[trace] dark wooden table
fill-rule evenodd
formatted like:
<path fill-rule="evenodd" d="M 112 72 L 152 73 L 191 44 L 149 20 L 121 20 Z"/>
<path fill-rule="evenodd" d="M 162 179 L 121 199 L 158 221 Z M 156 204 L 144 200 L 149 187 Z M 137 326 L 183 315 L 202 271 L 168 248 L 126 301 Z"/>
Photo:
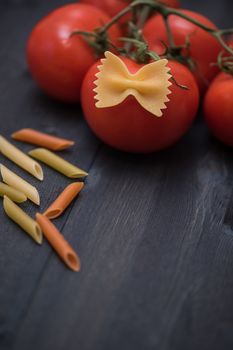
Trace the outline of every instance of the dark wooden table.
<path fill-rule="evenodd" d="M 78 140 L 74 151 L 63 152 L 67 159 L 75 162 L 90 173 L 84 190 L 74 204 L 56 224 L 78 252 L 82 261 L 82 271 L 78 274 L 72 273 L 63 265 L 45 241 L 41 249 L 4 215 L 0 202 L 0 350 L 64 350 L 153 350 L 233 350 L 233 160 L 232 152 L 210 137 L 201 114 L 188 134 L 172 148 L 158 154 L 146 156 L 132 156 L 117 152 L 100 143 L 90 131 L 84 121 L 79 107 L 69 107 L 55 102 L 44 96 L 37 88 L 27 72 L 24 51 L 26 39 L 34 24 L 51 9 L 68 1 L 62 0 L 0 0 L 0 133 L 7 137 L 15 130 L 24 127 L 32 127 Z M 186 0 L 186 4 L 190 8 L 202 10 L 220 25 L 226 27 L 232 25 L 233 0 L 221 1 Z M 27 178 L 39 187 L 42 197 L 42 211 L 68 182 L 65 178 L 44 167 L 46 180 L 40 184 L 29 176 Z M 25 203 L 28 213 L 34 215 L 37 207 Z M 0 162 L 13 166 L 0 156 Z M 30 147 L 21 145 L 26 152 Z"/>

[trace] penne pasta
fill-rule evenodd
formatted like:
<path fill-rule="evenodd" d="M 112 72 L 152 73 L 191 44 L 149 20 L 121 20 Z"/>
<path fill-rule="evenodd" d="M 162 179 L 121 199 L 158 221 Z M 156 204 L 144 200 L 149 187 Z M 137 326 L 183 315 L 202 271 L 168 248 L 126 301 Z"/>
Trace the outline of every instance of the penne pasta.
<path fill-rule="evenodd" d="M 82 182 L 77 182 L 71 184 L 67 186 L 64 190 L 57 198 L 52 204 L 45 212 L 44 215 L 48 217 L 49 219 L 53 219 L 59 217 L 65 210 L 73 200 L 80 192 L 85 184 Z"/>
<path fill-rule="evenodd" d="M 5 211 L 8 216 L 27 233 L 39 244 L 42 244 L 42 240 L 43 238 L 41 229 L 37 222 L 34 220 L 29 216 L 18 206 L 6 196 L 4 196 L 3 205 Z"/>
<path fill-rule="evenodd" d="M 42 181 L 43 179 L 43 172 L 41 166 L 34 160 L 17 148 L 0 135 L 0 153 L 1 153 L 6 157 L 32 175 L 38 179 Z"/>
<path fill-rule="evenodd" d="M 13 139 L 40 146 L 54 151 L 58 151 L 66 149 L 74 145 L 74 142 L 69 140 L 49 135 L 45 133 L 40 132 L 33 129 L 28 128 L 26 129 L 22 129 L 16 132 L 11 135 Z"/>
<path fill-rule="evenodd" d="M 44 163 L 66 176 L 70 178 L 82 178 L 88 175 L 86 172 L 65 160 L 59 156 L 48 150 L 42 148 L 38 148 L 29 152 L 30 155 L 36 159 Z"/>
<path fill-rule="evenodd" d="M 36 213 L 36 219 L 42 230 L 44 234 L 44 235 L 51 245 L 68 267 L 74 271 L 80 271 L 80 259 L 70 245 L 61 234 L 54 225 L 47 217 L 43 215 L 38 213 L 37 215 Z"/>
<path fill-rule="evenodd" d="M 34 203 L 38 205 L 40 204 L 40 197 L 38 192 L 36 188 L 20 177 L 6 167 L 4 165 L 0 164 L 0 171 L 4 182 L 8 185 L 25 194 L 28 199 L 29 199 Z"/>
<path fill-rule="evenodd" d="M 26 195 L 23 193 L 10 186 L 7 185 L 1 182 L 0 183 L 0 196 L 3 197 L 5 195 L 11 199 L 12 201 L 20 203 L 25 202 L 27 199 Z"/>

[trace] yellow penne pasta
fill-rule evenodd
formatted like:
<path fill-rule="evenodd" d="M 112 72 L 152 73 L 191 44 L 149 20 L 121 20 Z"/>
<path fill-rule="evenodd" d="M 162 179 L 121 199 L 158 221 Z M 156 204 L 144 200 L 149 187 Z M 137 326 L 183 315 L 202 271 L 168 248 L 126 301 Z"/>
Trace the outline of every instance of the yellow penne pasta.
<path fill-rule="evenodd" d="M 58 156 L 52 152 L 42 148 L 38 148 L 29 152 L 30 155 L 38 160 L 39 160 L 54 169 L 66 176 L 70 178 L 82 178 L 88 175 L 88 173 L 65 160 L 59 156 Z"/>
<path fill-rule="evenodd" d="M 1 182 L 0 183 L 0 196 L 3 197 L 4 197 L 4 195 L 8 196 L 12 201 L 20 203 L 25 202 L 27 199 L 26 195 L 23 193 L 10 186 L 7 185 Z"/>
<path fill-rule="evenodd" d="M 18 206 L 6 196 L 4 196 L 3 205 L 5 211 L 7 215 L 27 233 L 39 244 L 41 244 L 43 238 L 41 229 L 37 222 L 34 220 L 29 216 Z"/>
<path fill-rule="evenodd" d="M 42 181 L 43 179 L 43 172 L 41 166 L 34 160 L 20 150 L 9 142 L 3 137 L 0 134 L 0 152 L 6 157 L 32 175 L 38 179 Z"/>
<path fill-rule="evenodd" d="M 36 188 L 20 177 L 6 167 L 4 165 L 0 164 L 0 171 L 4 182 L 8 185 L 25 194 L 28 199 L 29 199 L 34 203 L 38 205 L 40 204 L 40 197 L 38 192 Z"/>

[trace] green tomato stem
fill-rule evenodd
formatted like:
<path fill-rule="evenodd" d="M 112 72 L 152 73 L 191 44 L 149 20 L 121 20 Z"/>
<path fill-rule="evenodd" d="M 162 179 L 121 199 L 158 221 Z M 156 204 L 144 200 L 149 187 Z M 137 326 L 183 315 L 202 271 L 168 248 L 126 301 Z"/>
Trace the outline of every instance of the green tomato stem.
<path fill-rule="evenodd" d="M 147 45 L 141 34 L 141 29 L 152 11 L 160 13 L 164 20 L 168 36 L 168 38 L 171 49 L 176 49 L 176 48 L 171 28 L 169 24 L 169 15 L 175 15 L 186 20 L 209 33 L 217 40 L 224 50 L 230 54 L 228 61 L 223 61 L 224 57 L 221 54 L 218 60 L 219 65 L 222 70 L 226 70 L 232 73 L 232 68 L 230 65 L 229 61 L 233 59 L 233 48 L 226 44 L 222 36 L 233 33 L 233 28 L 227 29 L 215 29 L 205 25 L 179 10 L 167 6 L 158 0 L 134 0 L 125 8 L 116 15 L 110 21 L 100 28 L 98 28 L 93 32 L 88 32 L 76 30 L 70 36 L 77 34 L 82 35 L 85 39 L 93 48 L 98 55 L 100 55 L 108 48 L 113 46 L 109 40 L 107 34 L 108 30 L 124 16 L 128 13 L 140 13 L 137 23 L 135 25 L 136 31 L 136 37 L 133 36 L 135 33 L 131 33 L 131 39 L 137 39 L 137 43 L 131 40 L 125 40 L 126 44 L 124 49 L 120 48 L 115 48 L 120 52 L 129 55 L 133 44 L 135 44 L 138 49 L 139 56 L 135 58 L 142 62 L 146 55 L 151 57 L 151 54 L 147 47 Z M 171 56 L 176 60 L 176 57 Z M 140 39 L 141 41 L 141 48 L 140 45 Z"/>
<path fill-rule="evenodd" d="M 169 44 L 171 48 L 174 48 L 175 46 L 174 40 L 171 29 L 169 22 L 169 20 L 168 16 L 165 16 L 164 19 L 164 21 L 168 37 Z"/>
<path fill-rule="evenodd" d="M 217 30 L 203 24 L 197 20 L 185 14 L 180 10 L 168 7 L 164 4 L 156 0 L 135 0 L 128 6 L 119 13 L 114 17 L 106 24 L 101 28 L 101 32 L 105 32 L 122 17 L 126 14 L 130 12 L 134 8 L 138 6 L 146 6 L 148 10 L 151 9 L 160 13 L 164 18 L 169 40 L 171 47 L 174 47 L 174 42 L 168 20 L 169 15 L 175 15 L 180 17 L 190 22 L 209 33 L 215 37 L 215 38 L 228 53 L 233 56 L 233 49 L 225 43 L 222 37 L 227 34 L 233 33 L 233 28 L 221 30 Z M 142 25 L 144 24 L 145 20 L 142 19 Z M 147 18 L 148 14 L 146 17 Z"/>
<path fill-rule="evenodd" d="M 136 26 L 139 32 L 143 27 L 150 14 L 151 10 L 152 9 L 148 6 L 144 6 L 138 19 Z M 132 43 L 128 42 L 126 42 L 125 47 L 126 52 L 130 53 L 132 47 Z"/>

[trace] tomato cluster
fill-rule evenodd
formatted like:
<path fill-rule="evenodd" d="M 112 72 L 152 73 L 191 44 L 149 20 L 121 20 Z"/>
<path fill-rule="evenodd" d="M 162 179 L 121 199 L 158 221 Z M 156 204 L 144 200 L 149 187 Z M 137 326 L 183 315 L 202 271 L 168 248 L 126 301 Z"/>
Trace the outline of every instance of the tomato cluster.
<path fill-rule="evenodd" d="M 124 101 L 117 105 L 103 108 L 97 108 L 95 98 L 95 81 L 101 62 L 94 41 L 96 31 L 129 5 L 130 0 L 81 0 L 80 2 L 64 6 L 54 11 L 40 21 L 35 27 L 30 35 L 27 46 L 27 59 L 29 69 L 34 79 L 43 91 L 52 97 L 65 102 L 74 103 L 81 102 L 85 118 L 90 127 L 99 138 L 114 148 L 129 152 L 147 153 L 163 149 L 175 143 L 190 127 L 197 113 L 199 105 L 200 96 L 204 96 L 203 108 L 206 122 L 216 137 L 233 147 L 233 76 L 224 72 L 220 73 L 216 62 L 223 49 L 218 40 L 208 31 L 203 28 L 218 29 L 209 19 L 198 13 L 183 9 L 179 10 L 184 17 L 174 14 L 168 16 L 168 22 L 170 33 L 162 15 L 156 14 L 149 17 L 144 26 L 142 32 L 150 50 L 162 56 L 165 51 L 172 52 L 169 48 L 172 36 L 174 48 L 180 47 L 181 63 L 177 62 L 176 57 L 169 56 L 168 66 L 172 75 L 169 99 L 166 104 L 162 117 L 158 118 L 149 112 L 132 96 L 128 96 Z M 113 45 L 108 48 L 122 47 L 121 37 L 126 35 L 126 26 L 132 15 L 128 13 L 110 27 L 107 38 Z M 130 57 L 119 56 L 133 76 L 144 64 L 137 62 Z M 159 1 L 172 8 L 180 8 L 180 2 L 176 0 L 163 0 Z M 194 21 L 189 21 L 185 16 L 190 16 Z M 199 22 L 203 27 L 195 25 L 195 21 Z M 111 68 L 108 74 L 111 80 Z"/>

